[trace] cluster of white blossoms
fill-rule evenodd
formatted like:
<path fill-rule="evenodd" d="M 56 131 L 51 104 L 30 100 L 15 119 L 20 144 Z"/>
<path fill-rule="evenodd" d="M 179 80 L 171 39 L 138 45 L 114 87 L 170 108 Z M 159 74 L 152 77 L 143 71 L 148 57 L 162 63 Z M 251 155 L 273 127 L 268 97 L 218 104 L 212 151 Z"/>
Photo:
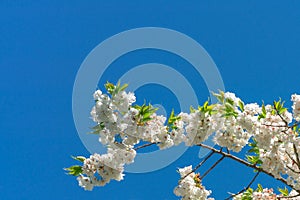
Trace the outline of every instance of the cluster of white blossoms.
<path fill-rule="evenodd" d="M 291 191 L 288 196 L 290 197 L 288 198 L 282 198 L 280 199 L 289 200 L 300 200 L 300 197 L 298 192 L 294 190 L 291 190 Z"/>
<path fill-rule="evenodd" d="M 253 200 L 263 200 L 261 199 L 268 200 L 276 200 L 276 194 L 274 194 L 274 192 L 272 188 L 271 189 L 265 188 L 264 187 L 263 191 L 257 191 L 253 192 Z"/>
<path fill-rule="evenodd" d="M 242 101 L 232 93 L 227 92 L 223 94 L 222 98 L 220 100 L 222 104 L 216 104 L 215 109 L 215 114 L 212 115 L 213 120 L 215 123 L 214 127 L 216 127 L 214 131 L 216 134 L 214 137 L 214 142 L 220 146 L 225 147 L 236 152 L 240 152 L 243 147 L 247 145 L 249 140 L 252 135 L 251 133 L 254 121 L 257 119 L 257 109 L 258 111 L 257 105 L 253 104 L 244 105 Z M 239 107 L 243 104 L 243 110 Z"/>
<path fill-rule="evenodd" d="M 94 94 L 95 104 L 91 111 L 92 120 L 98 124 L 93 129 L 93 133 L 98 134 L 100 143 L 108 147 L 108 153 L 103 155 L 95 154 L 84 160 L 83 167 L 68 168 L 72 174 L 78 176 L 79 185 L 86 190 L 92 190 L 94 186 L 102 186 L 113 179 L 119 181 L 123 179 L 124 165 L 132 163 L 136 154 L 135 149 L 140 142 L 156 144 L 160 150 L 184 143 L 188 146 L 200 145 L 212 135 L 216 144 L 230 151 L 239 152 L 248 144 L 252 149 L 253 154 L 247 157 L 250 163 L 259 167 L 275 177 L 283 180 L 295 190 L 300 191 L 300 147 L 300 140 L 297 127 L 300 120 L 300 95 L 292 94 L 292 114 L 284 107 L 281 100 L 271 105 L 259 105 L 255 103 L 245 104 L 234 94 L 221 92 L 215 95 L 219 102 L 215 104 L 206 103 L 196 109 L 192 108 L 190 113 L 179 113 L 176 117 L 173 111 L 169 118 L 155 113 L 156 109 L 150 105 L 133 105 L 137 99 L 132 92 L 125 92 L 126 86 L 116 85 L 109 83 L 105 86 L 109 94 L 104 94 L 98 89 Z M 193 172 L 191 166 L 179 169 L 181 180 L 173 192 L 184 199 L 207 199 L 211 192 L 202 185 L 198 175 Z M 274 195 L 272 190 L 267 189 L 253 194 L 253 199 L 272 199 Z M 234 198 L 238 199 L 240 195 Z"/>
<path fill-rule="evenodd" d="M 249 192 L 249 190 L 245 191 L 245 192 L 235 196 L 234 197 L 233 199 L 236 200 L 250 199 L 255 200 L 276 200 L 278 196 L 274 193 L 273 189 L 263 188 L 265 189 L 261 189 L 261 191 L 253 191 Z"/>
<path fill-rule="evenodd" d="M 256 141 L 256 145 L 259 150 L 258 156 L 261 163 L 261 167 L 266 171 L 272 174 L 275 178 L 279 178 L 286 179 L 290 186 L 292 186 L 296 189 L 300 190 L 300 179 L 299 172 L 300 174 L 299 149 L 299 139 L 298 135 L 289 124 L 293 121 L 292 114 L 285 109 L 282 109 L 282 113 L 278 114 L 275 108 L 268 104 L 265 108 L 265 117 L 254 123 L 255 131 L 253 136 Z"/>
<path fill-rule="evenodd" d="M 88 158 L 83 161 L 82 172 L 77 179 L 80 186 L 87 190 L 92 190 L 94 186 L 103 186 L 111 180 L 116 180 L 118 181 L 123 180 L 124 165 L 132 163 L 136 155 L 136 151 L 132 149 L 128 150 L 129 149 L 113 149 L 109 148 L 107 154 L 100 155 L 95 153 Z"/>
<path fill-rule="evenodd" d="M 211 191 L 205 189 L 205 188 L 201 183 L 201 181 L 199 175 L 192 172 L 192 166 L 186 166 L 188 167 L 180 168 L 178 169 L 179 175 L 180 173 L 181 178 L 178 185 L 174 190 L 175 196 L 179 196 L 183 197 L 180 199 L 185 200 L 203 200 L 208 199 L 213 200 L 213 198 L 208 198 L 208 197 L 211 193 Z"/>
<path fill-rule="evenodd" d="M 187 146 L 191 146 L 199 144 L 206 140 L 211 135 L 215 132 L 214 140 L 216 144 L 234 151 L 239 152 L 248 142 L 250 137 L 254 122 L 257 118 L 257 108 L 247 104 L 244 111 L 239 111 L 238 103 L 242 101 L 232 93 L 223 93 L 224 102 L 221 104 L 216 104 L 212 107 L 195 110 L 190 113 L 180 113 L 177 119 L 173 121 L 172 128 L 166 125 L 166 117 L 157 115 L 154 112 L 147 116 L 149 119 L 145 123 L 139 109 L 131 105 L 135 102 L 135 97 L 133 93 L 127 93 L 123 91 L 116 93 L 110 97 L 98 90 L 93 94 L 96 102 L 91 112 L 92 118 L 99 125 L 99 139 L 102 144 L 107 145 L 114 143 L 117 135 L 122 138 L 122 143 L 132 147 L 142 141 L 147 142 L 156 143 L 160 149 L 165 149 L 184 142 Z"/>
<path fill-rule="evenodd" d="M 185 142 L 187 146 L 191 146 L 202 143 L 204 141 L 215 131 L 214 122 L 213 124 L 212 118 L 209 114 L 209 113 L 202 112 L 198 110 L 196 110 L 196 111 L 190 114 L 186 113 L 180 113 L 179 115 L 184 123 L 185 124 L 186 138 L 182 137 L 182 139 L 185 139 Z"/>
<path fill-rule="evenodd" d="M 295 190 L 290 190 L 292 191 L 288 194 L 287 192 L 285 195 L 281 194 L 277 195 L 272 188 L 261 188 L 254 191 L 250 188 L 244 192 L 237 195 L 233 197 L 233 200 L 242 200 L 246 199 L 259 200 L 275 200 L 279 199 L 286 200 L 300 200 L 300 196 L 298 194 Z"/>
<path fill-rule="evenodd" d="M 294 118 L 296 121 L 300 121 L 300 95 L 295 94 L 291 96 L 291 101 L 293 102 L 293 106 L 292 106 Z"/>

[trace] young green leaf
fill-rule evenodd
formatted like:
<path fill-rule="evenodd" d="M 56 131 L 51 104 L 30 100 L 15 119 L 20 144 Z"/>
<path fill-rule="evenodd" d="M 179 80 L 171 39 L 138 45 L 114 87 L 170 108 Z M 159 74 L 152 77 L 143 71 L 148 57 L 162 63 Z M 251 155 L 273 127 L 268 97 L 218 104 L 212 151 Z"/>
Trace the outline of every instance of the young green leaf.
<path fill-rule="evenodd" d="M 258 187 L 256 191 L 261 192 L 263 192 L 263 188 L 261 184 L 258 184 Z"/>
<path fill-rule="evenodd" d="M 82 156 L 71 156 L 73 159 L 81 162 L 85 162 L 84 161 L 86 158 Z"/>
<path fill-rule="evenodd" d="M 284 196 L 289 196 L 289 192 L 287 188 L 285 186 L 284 190 L 283 188 L 278 188 L 278 191 Z"/>
<path fill-rule="evenodd" d="M 72 166 L 68 168 L 64 168 L 65 171 L 69 171 L 66 173 L 70 175 L 76 176 L 80 175 L 82 172 L 82 167 L 77 165 L 73 165 L 75 166 Z"/>
<path fill-rule="evenodd" d="M 190 113 L 195 113 L 196 111 L 196 109 L 192 106 L 190 106 Z"/>
<path fill-rule="evenodd" d="M 241 101 L 239 101 L 238 104 L 239 107 L 242 112 L 244 111 L 244 103 Z"/>

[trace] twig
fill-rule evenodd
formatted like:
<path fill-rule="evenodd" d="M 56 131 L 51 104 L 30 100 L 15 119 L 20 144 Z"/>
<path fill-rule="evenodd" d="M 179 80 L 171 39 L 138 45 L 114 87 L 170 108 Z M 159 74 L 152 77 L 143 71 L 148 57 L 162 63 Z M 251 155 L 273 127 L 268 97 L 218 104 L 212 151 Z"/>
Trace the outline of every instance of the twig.
<path fill-rule="evenodd" d="M 296 162 L 299 170 L 300 168 L 300 161 L 299 157 L 295 143 L 293 143 L 293 149 L 296 156 L 296 158 L 297 162 Z"/>
<path fill-rule="evenodd" d="M 273 103 L 274 109 L 275 109 L 277 114 L 285 124 L 288 128 L 288 123 L 282 116 L 279 112 L 279 111 L 276 107 L 275 102 Z"/>
<path fill-rule="evenodd" d="M 148 143 L 143 145 L 133 148 L 135 149 L 133 150 L 136 150 L 150 146 L 154 144 L 158 144 L 156 143 Z"/>
<path fill-rule="evenodd" d="M 213 168 L 217 166 L 217 164 L 221 162 L 225 157 L 224 154 L 218 161 L 214 163 L 215 164 L 211 166 L 200 178 L 202 180 Z"/>
<path fill-rule="evenodd" d="M 242 193 L 250 188 L 250 187 L 256 179 L 260 173 L 260 172 L 261 171 L 257 172 L 250 182 L 247 186 L 247 187 L 243 189 L 237 193 L 232 195 L 225 199 L 225 200 L 229 200 L 229 199 L 234 197 Z"/>
<path fill-rule="evenodd" d="M 300 174 L 300 171 L 297 171 L 293 169 L 287 165 L 285 166 L 293 172 L 297 174 Z"/>
<path fill-rule="evenodd" d="M 262 172 L 272 177 L 277 180 L 278 180 L 292 188 L 294 187 L 286 181 L 286 180 L 281 177 L 276 177 L 272 174 L 259 167 L 254 164 L 248 163 L 248 162 L 230 154 L 223 152 L 207 145 L 203 144 L 199 144 L 197 145 L 207 149 L 214 151 L 214 152 L 222 155 L 226 157 L 234 160 L 246 166 L 256 170 L 259 172 Z M 300 190 L 295 190 L 299 193 L 300 193 Z"/>
<path fill-rule="evenodd" d="M 206 157 L 205 158 L 205 159 L 200 162 L 194 169 L 179 180 L 180 181 L 184 179 L 192 173 L 194 172 L 204 164 L 215 152 L 211 151 L 209 155 Z"/>
<path fill-rule="evenodd" d="M 294 162 L 296 164 L 297 163 L 291 155 L 286 151 L 285 152 L 288 156 L 294 165 Z"/>
<path fill-rule="evenodd" d="M 277 199 L 287 199 L 296 197 L 300 196 L 300 194 L 296 194 L 296 195 L 289 196 L 277 197 Z"/>
<path fill-rule="evenodd" d="M 289 128 L 293 128 L 300 125 L 300 122 L 296 122 L 298 123 L 294 123 L 293 125 L 289 126 Z"/>
<path fill-rule="evenodd" d="M 275 125 L 271 123 L 272 124 L 263 124 L 261 125 L 268 126 L 281 128 L 285 128 L 289 129 L 290 128 L 291 129 L 295 127 L 300 125 L 300 122 L 296 122 L 298 123 L 295 123 L 291 125 L 287 126 L 288 125 Z"/>

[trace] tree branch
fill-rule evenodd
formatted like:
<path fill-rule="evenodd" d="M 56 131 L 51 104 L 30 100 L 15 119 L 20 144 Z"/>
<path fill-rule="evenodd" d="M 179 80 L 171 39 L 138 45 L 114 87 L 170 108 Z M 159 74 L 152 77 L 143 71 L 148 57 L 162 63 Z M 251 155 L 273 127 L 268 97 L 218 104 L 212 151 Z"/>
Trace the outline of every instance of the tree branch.
<path fill-rule="evenodd" d="M 225 157 L 229 158 L 238 162 L 246 166 L 256 170 L 259 172 L 262 172 L 272 177 L 277 180 L 278 180 L 287 185 L 291 187 L 291 188 L 295 188 L 290 184 L 286 181 L 286 180 L 281 177 L 276 177 L 272 174 L 259 167 L 254 164 L 248 163 L 248 162 L 230 154 L 223 152 L 212 147 L 204 144 L 199 144 L 196 146 L 199 146 L 210 150 L 216 153 L 223 155 Z M 300 190 L 295 190 L 299 193 L 300 193 Z"/>
<path fill-rule="evenodd" d="M 202 180 L 213 168 L 217 166 L 217 164 L 218 164 L 225 158 L 224 154 L 220 159 L 211 166 L 200 178 Z"/>
<path fill-rule="evenodd" d="M 285 124 L 288 128 L 288 123 L 279 112 L 279 111 L 276 107 L 275 102 L 273 103 L 274 109 L 275 109 L 277 114 Z"/>
<path fill-rule="evenodd" d="M 293 143 L 293 149 L 296 156 L 296 158 L 297 162 L 296 162 L 299 170 L 300 168 L 300 161 L 299 157 L 295 143 Z"/>
<path fill-rule="evenodd" d="M 298 197 L 300 196 L 300 194 L 296 194 L 296 195 L 289 196 L 277 197 L 277 199 L 288 199 Z"/>
<path fill-rule="evenodd" d="M 187 174 L 178 181 L 180 181 L 184 179 L 192 173 L 194 172 L 204 164 L 215 152 L 211 151 L 209 155 L 205 157 L 205 159 L 200 162 L 191 172 Z"/>
<path fill-rule="evenodd" d="M 224 200 L 229 200 L 229 199 L 234 197 L 242 193 L 250 188 L 250 187 L 256 179 L 260 173 L 260 172 L 261 171 L 257 172 L 250 182 L 247 186 L 247 187 L 238 192 L 239 193 L 233 194 Z"/>
<path fill-rule="evenodd" d="M 135 149 L 133 150 L 136 150 L 144 148 L 152 145 L 156 144 L 158 143 L 148 143 L 143 145 L 133 148 Z"/>

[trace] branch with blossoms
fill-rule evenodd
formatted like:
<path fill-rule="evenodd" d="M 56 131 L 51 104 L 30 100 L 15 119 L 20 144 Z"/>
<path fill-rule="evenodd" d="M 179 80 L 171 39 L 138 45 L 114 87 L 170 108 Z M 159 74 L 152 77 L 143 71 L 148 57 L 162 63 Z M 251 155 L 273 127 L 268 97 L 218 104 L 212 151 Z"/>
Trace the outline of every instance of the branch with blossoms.
<path fill-rule="evenodd" d="M 133 93 L 125 91 L 127 85 L 121 85 L 118 81 L 116 85 L 109 83 L 105 84 L 107 93 L 97 90 L 94 94 L 95 104 L 91 112 L 92 119 L 96 124 L 90 133 L 99 135 L 99 142 L 107 148 L 107 153 L 101 155 L 96 153 L 87 158 L 82 156 L 72 157 L 82 164 L 65 168 L 68 174 L 76 176 L 80 186 L 87 190 L 91 190 L 96 186 L 104 186 L 112 180 L 122 181 L 124 177 L 124 166 L 133 163 L 138 150 L 150 146 L 155 145 L 161 150 L 169 148 L 183 143 L 187 146 L 199 146 L 211 151 L 194 169 L 190 166 L 178 169 L 180 176 L 178 183 L 174 190 L 174 194 L 184 200 L 189 199 L 213 199 L 211 190 L 207 190 L 202 183 L 203 179 L 220 163 L 225 159 L 230 159 L 255 170 L 255 175 L 247 186 L 234 194 L 230 195 L 227 199 L 300 199 L 300 139 L 299 135 L 300 111 L 300 95 L 292 95 L 291 99 L 293 103 L 291 113 L 284 107 L 284 103 L 281 99 L 269 105 L 253 103 L 246 104 L 232 93 L 225 92 L 214 93 L 219 103 L 213 104 L 207 101 L 197 108 L 191 107 L 189 114 L 181 112 L 176 116 L 173 110 L 168 118 L 156 114 L 157 109 L 150 104 L 134 105 L 136 98 Z M 291 189 L 280 188 L 277 195 L 272 189 L 264 188 L 259 184 L 256 189 L 251 188 L 254 181 L 260 173 L 264 173 L 283 183 Z M 209 167 L 203 175 L 196 173 L 213 154 L 220 154 L 221 158 Z M 240 152 L 245 147 L 250 148 L 244 159 L 234 155 L 230 152 Z M 220 149 L 203 144 L 212 135 L 213 140 Z"/>

